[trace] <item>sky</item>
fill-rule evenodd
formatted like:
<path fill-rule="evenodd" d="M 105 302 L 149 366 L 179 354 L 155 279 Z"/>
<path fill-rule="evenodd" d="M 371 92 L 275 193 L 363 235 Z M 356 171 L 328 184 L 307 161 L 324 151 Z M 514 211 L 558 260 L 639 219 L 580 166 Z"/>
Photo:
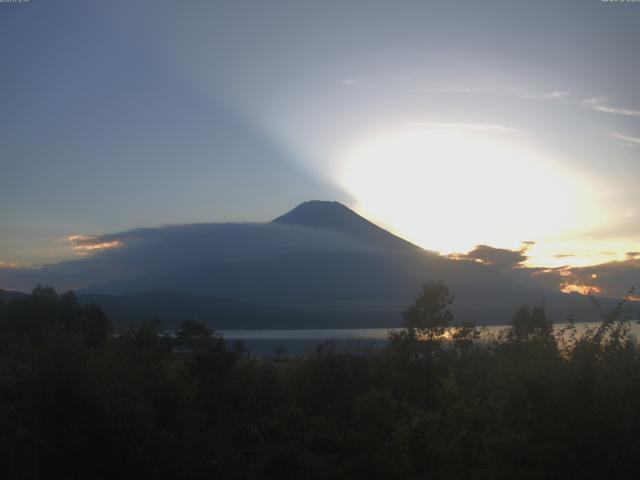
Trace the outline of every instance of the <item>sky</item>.
<path fill-rule="evenodd" d="M 51 1 L 0 2 L 0 268 L 40 265 L 78 256 L 78 240 L 143 227 L 202 222 L 268 221 L 307 199 L 340 200 L 376 223 L 425 248 L 448 255 L 473 255 L 477 245 L 526 253 L 525 265 L 541 269 L 584 268 L 636 259 L 640 246 L 640 95 L 637 87 L 640 76 L 640 2 L 566 1 L 321 1 Z"/>

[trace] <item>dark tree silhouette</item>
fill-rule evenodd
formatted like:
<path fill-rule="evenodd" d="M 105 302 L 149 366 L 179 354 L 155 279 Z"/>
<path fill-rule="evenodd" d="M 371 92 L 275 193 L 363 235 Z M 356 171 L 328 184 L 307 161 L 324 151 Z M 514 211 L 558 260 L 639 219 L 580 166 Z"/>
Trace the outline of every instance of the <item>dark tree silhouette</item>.
<path fill-rule="evenodd" d="M 451 293 L 443 283 L 426 283 L 415 302 L 404 311 L 405 328 L 391 336 L 390 348 L 358 354 L 347 352 L 331 341 L 302 356 L 284 361 L 246 356 L 243 348 L 228 349 L 223 338 L 204 324 L 188 319 L 180 324 L 174 339 L 157 320 L 123 331 L 110 332 L 107 318 L 96 305 L 80 305 L 75 295 L 37 286 L 31 295 L 0 303 L 0 477 L 11 479 L 66 478 L 100 479 L 123 478 L 347 479 L 446 478 L 629 478 L 640 454 L 640 352 L 624 312 L 626 300 L 614 312 L 603 312 L 602 324 L 578 335 L 575 324 L 567 327 L 571 340 L 559 343 L 550 318 L 541 307 L 522 307 L 502 334 L 492 335 L 471 325 L 452 326 Z"/>
<path fill-rule="evenodd" d="M 447 286 L 442 282 L 425 282 L 422 287 L 422 291 L 413 304 L 408 307 L 403 313 L 403 324 L 410 332 L 414 332 L 420 339 L 435 340 L 442 336 L 453 320 L 453 316 L 448 307 L 451 305 L 454 299 Z"/>
<path fill-rule="evenodd" d="M 175 332 L 176 338 L 176 343 L 178 347 L 194 352 L 205 349 L 210 345 L 215 336 L 214 331 L 206 326 L 204 323 L 189 319 L 184 319 L 179 325 Z"/>
<path fill-rule="evenodd" d="M 510 324 L 511 328 L 507 332 L 507 336 L 510 341 L 521 343 L 535 343 L 549 345 L 555 344 L 555 338 L 553 334 L 553 324 L 552 320 L 548 318 L 543 307 L 539 306 L 522 306 L 516 313 Z"/>

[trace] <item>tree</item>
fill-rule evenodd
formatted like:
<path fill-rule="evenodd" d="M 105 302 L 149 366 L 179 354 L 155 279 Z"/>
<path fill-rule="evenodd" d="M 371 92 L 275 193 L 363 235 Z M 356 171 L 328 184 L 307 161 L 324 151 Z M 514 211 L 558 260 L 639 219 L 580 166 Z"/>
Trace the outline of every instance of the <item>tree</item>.
<path fill-rule="evenodd" d="M 247 358 L 250 358 L 250 352 L 249 348 L 246 343 L 242 340 L 239 339 L 234 342 L 233 347 L 233 352 L 239 356 L 245 355 L 246 353 Z"/>
<path fill-rule="evenodd" d="M 277 360 L 279 360 L 287 353 L 287 349 L 285 345 L 281 344 L 277 344 L 272 347 L 272 351 L 274 354 Z"/>
<path fill-rule="evenodd" d="M 523 306 L 519 308 L 511 322 L 511 327 L 507 332 L 507 339 L 517 343 L 534 343 L 544 345 L 551 345 L 555 346 L 555 338 L 553 334 L 553 321 L 547 316 L 543 307 L 537 306 L 530 307 L 528 306 Z"/>
<path fill-rule="evenodd" d="M 179 347 L 189 350 L 193 353 L 205 349 L 210 346 L 215 337 L 214 331 L 206 326 L 204 323 L 189 319 L 185 319 L 180 323 L 176 332 L 176 342 Z"/>
<path fill-rule="evenodd" d="M 448 307 L 452 304 L 454 297 L 450 292 L 447 286 L 442 282 L 425 282 L 422 287 L 422 291 L 413 304 L 408 307 L 403 313 L 403 325 L 408 329 L 409 333 L 420 339 L 430 341 L 439 339 L 450 325 L 453 319 L 453 315 Z"/>
<path fill-rule="evenodd" d="M 389 338 L 392 349 L 398 357 L 402 363 L 412 363 L 419 359 L 430 359 L 432 352 L 437 349 L 440 340 L 453 320 L 453 315 L 449 309 L 454 299 L 447 286 L 442 282 L 430 282 L 423 283 L 421 292 L 413 304 L 406 308 L 403 314 L 403 325 L 406 329 L 390 333 Z"/>

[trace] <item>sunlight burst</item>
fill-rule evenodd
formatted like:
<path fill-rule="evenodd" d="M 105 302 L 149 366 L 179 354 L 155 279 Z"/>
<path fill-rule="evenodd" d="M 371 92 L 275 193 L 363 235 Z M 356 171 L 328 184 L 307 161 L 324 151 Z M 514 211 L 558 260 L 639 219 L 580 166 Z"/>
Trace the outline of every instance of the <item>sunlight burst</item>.
<path fill-rule="evenodd" d="M 356 209 L 371 216 L 397 233 L 425 248 L 447 253 L 467 251 L 480 243 L 512 249 L 527 240 L 541 240 L 577 231 L 591 225 L 597 217 L 588 181 L 522 143 L 516 143 L 520 136 L 492 130 L 418 127 L 414 126 L 371 136 L 347 149 L 343 157 L 343 167 L 338 174 L 338 181 L 357 201 Z"/>

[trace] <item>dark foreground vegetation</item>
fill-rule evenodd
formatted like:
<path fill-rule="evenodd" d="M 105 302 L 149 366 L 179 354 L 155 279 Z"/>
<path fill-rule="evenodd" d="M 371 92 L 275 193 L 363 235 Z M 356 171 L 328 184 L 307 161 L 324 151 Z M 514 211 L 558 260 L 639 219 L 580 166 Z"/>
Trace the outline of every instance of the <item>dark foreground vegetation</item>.
<path fill-rule="evenodd" d="M 185 320 L 175 336 L 165 336 L 156 321 L 130 331 L 112 332 L 108 319 L 98 306 L 80 306 L 71 292 L 59 296 L 50 288 L 37 288 L 31 296 L 0 304 L 0 477 L 12 479 L 51 478 L 82 479 L 123 478 L 319 479 L 530 478 L 635 478 L 640 454 L 640 350 L 629 332 L 625 301 L 611 313 L 604 313 L 601 326 L 579 337 L 571 324 L 563 336 L 555 335 L 543 308 L 520 308 L 506 332 L 493 337 L 470 325 L 444 332 L 453 319 L 447 308 L 452 300 L 445 285 L 430 282 L 404 314 L 405 330 L 391 336 L 389 348 L 366 355 L 349 354 L 328 343 L 303 358 L 275 360 L 251 358 L 239 346 L 231 347 L 200 323 Z"/>

